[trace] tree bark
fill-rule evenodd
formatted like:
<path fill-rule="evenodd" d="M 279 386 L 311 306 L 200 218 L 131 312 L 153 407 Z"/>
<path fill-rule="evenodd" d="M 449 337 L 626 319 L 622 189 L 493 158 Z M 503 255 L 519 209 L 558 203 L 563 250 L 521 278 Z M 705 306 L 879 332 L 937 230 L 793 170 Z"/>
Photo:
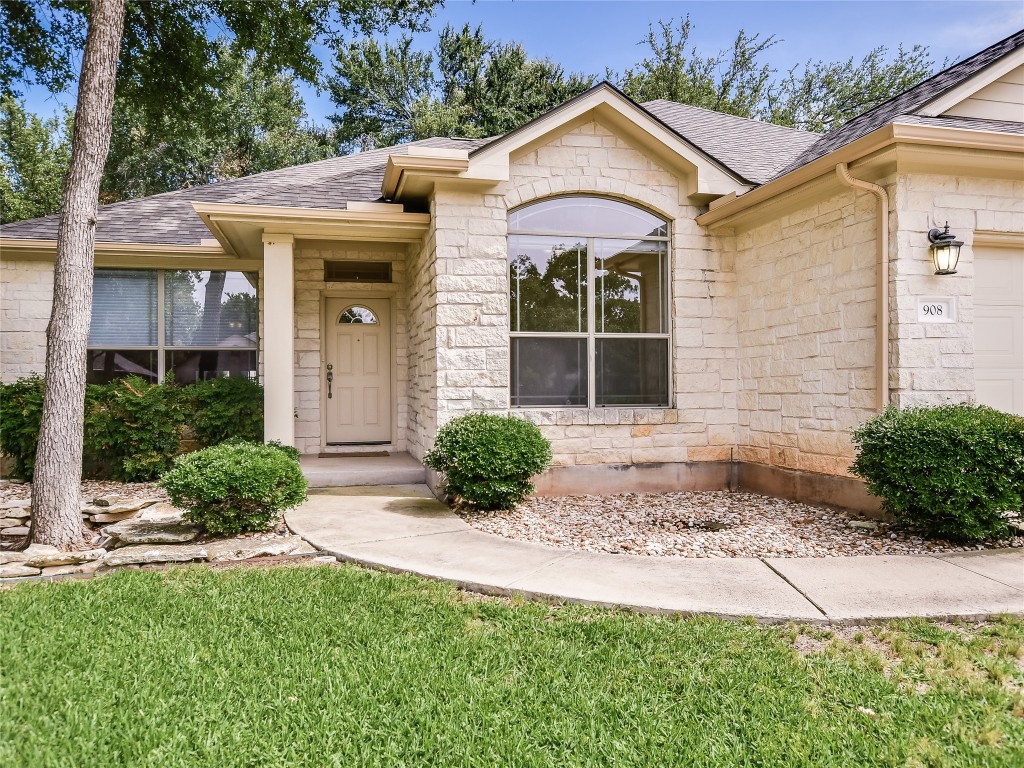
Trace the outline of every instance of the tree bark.
<path fill-rule="evenodd" d="M 54 281 L 54 295 L 47 335 L 44 401 L 32 490 L 32 520 L 30 541 L 70 549 L 86 545 L 80 510 L 80 484 L 82 471 L 86 349 L 91 316 L 95 234 L 99 187 L 110 143 L 117 66 L 124 23 L 124 0 L 91 0 L 89 25 L 80 74 L 70 164 L 62 192 Z"/>

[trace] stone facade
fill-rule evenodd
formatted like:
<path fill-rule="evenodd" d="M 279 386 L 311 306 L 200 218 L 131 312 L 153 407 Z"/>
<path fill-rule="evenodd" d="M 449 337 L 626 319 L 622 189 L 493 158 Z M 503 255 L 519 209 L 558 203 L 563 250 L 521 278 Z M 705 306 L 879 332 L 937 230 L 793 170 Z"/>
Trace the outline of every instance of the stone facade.
<path fill-rule="evenodd" d="M 812 200 L 787 213 L 735 232 L 739 374 L 737 459 L 784 468 L 844 475 L 853 456 L 849 430 L 875 413 L 877 398 L 876 360 L 877 204 L 875 196 L 832 184 L 819 200 Z"/>
<path fill-rule="evenodd" d="M 895 212 L 894 243 L 900 257 L 892 265 L 891 286 L 894 308 L 890 380 L 892 403 L 901 407 L 963 401 L 973 398 L 975 390 L 974 367 L 973 242 L 977 231 L 1024 233 L 1024 180 L 915 173 L 897 175 L 894 186 Z M 956 275 L 935 276 L 924 235 L 931 227 L 941 227 L 946 221 L 964 243 Z M 918 298 L 955 296 L 959 311 L 956 323 L 923 325 L 917 322 Z"/>
<path fill-rule="evenodd" d="M 42 373 L 45 367 L 46 329 L 50 315 L 53 291 L 53 262 L 34 260 L 15 261 L 5 259 L 0 266 L 0 381 L 9 382 L 33 373 Z"/>

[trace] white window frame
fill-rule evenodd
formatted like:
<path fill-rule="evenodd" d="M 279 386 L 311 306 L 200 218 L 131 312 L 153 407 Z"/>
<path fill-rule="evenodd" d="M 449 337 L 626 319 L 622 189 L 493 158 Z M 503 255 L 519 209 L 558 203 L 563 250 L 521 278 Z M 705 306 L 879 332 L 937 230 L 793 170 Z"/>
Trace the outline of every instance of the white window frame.
<path fill-rule="evenodd" d="M 522 236 L 547 237 L 573 239 L 577 242 L 587 244 L 587 330 L 583 332 L 535 332 L 509 331 L 510 346 L 514 338 L 534 338 L 587 339 L 587 403 L 583 405 L 512 405 L 512 374 L 510 353 L 509 390 L 509 408 L 519 410 L 557 409 L 644 408 L 664 410 L 671 408 L 673 403 L 671 286 L 672 222 L 639 206 L 619 200 L 614 201 L 654 215 L 666 223 L 668 233 L 665 237 L 649 236 L 639 237 L 574 233 L 524 229 L 510 230 L 507 237 Z M 616 240 L 653 241 L 665 243 L 665 254 L 660 267 L 663 271 L 661 283 L 664 333 L 597 333 L 596 276 L 596 243 L 600 241 Z M 664 404 L 656 405 L 630 404 L 597 405 L 596 347 L 598 339 L 665 339 L 667 346 L 666 364 L 667 398 Z M 545 201 L 534 201 L 514 210 L 519 210 Z M 506 275 L 508 275 L 508 257 L 506 248 Z M 601 197 L 597 195 L 579 195 L 583 197 Z M 506 293 L 511 294 L 510 283 Z"/>

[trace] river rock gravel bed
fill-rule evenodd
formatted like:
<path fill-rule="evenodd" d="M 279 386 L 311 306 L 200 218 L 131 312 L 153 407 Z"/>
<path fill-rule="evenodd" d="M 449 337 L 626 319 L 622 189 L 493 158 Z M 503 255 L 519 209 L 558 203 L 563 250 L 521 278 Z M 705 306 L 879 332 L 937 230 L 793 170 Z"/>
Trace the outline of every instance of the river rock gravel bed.
<path fill-rule="evenodd" d="M 1024 537 L 1019 536 L 1006 541 L 967 545 L 943 540 L 925 539 L 918 534 L 840 511 L 751 493 L 710 491 L 706 492 L 637 493 L 603 496 L 533 497 L 509 511 L 488 512 L 455 510 L 469 525 L 483 532 L 559 548 L 618 554 L 696 558 L 770 557 L 777 558 L 926 554 L 1024 546 Z"/>

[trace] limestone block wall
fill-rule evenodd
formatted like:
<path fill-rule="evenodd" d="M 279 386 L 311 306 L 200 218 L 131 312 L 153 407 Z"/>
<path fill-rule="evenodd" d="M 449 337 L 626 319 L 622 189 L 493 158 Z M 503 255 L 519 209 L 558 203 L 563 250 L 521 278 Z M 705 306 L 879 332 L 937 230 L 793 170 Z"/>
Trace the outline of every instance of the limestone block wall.
<path fill-rule="evenodd" d="M 739 368 L 737 459 L 766 465 L 831 474 L 846 474 L 854 453 L 850 438 L 851 429 L 876 413 L 876 321 L 877 201 L 872 195 L 835 186 L 795 209 L 735 233 L 735 259 Z"/>
<path fill-rule="evenodd" d="M 507 268 L 507 215 L 516 206 L 557 195 L 600 194 L 642 206 L 667 217 L 672 222 L 671 278 L 672 312 L 673 408 L 518 409 L 514 412 L 535 422 L 552 442 L 556 465 L 729 460 L 735 441 L 737 367 L 736 363 L 735 274 L 718 237 L 707 234 L 693 221 L 699 210 L 687 202 L 681 181 L 656 161 L 597 122 L 589 122 L 512 157 L 509 181 L 488 193 L 469 193 L 438 187 L 433 200 L 433 240 L 420 252 L 417 272 L 432 262 L 436 268 L 435 350 L 437 393 L 436 426 L 461 413 L 478 410 L 509 412 L 509 322 Z M 424 424 L 418 431 L 427 447 L 432 439 L 434 424 Z"/>
<path fill-rule="evenodd" d="M 0 262 L 0 380 L 10 382 L 32 373 L 43 373 L 45 365 L 46 338 L 45 334 L 52 306 L 53 276 L 53 263 L 49 261 L 23 260 L 14 261 L 5 259 Z"/>
<path fill-rule="evenodd" d="M 966 401 L 974 398 L 974 255 L 972 247 L 976 231 L 1024 233 L 1024 180 L 906 173 L 897 176 L 894 184 L 895 216 L 894 238 L 898 254 L 891 271 L 892 302 L 895 309 L 892 331 L 891 401 L 901 407 Z M 943 226 L 948 220 L 952 232 L 964 242 L 956 276 L 935 276 L 926 235 L 930 228 Z M 923 297 L 955 297 L 958 307 L 957 322 L 949 324 L 921 324 L 917 318 L 918 300 Z"/>
<path fill-rule="evenodd" d="M 295 246 L 295 366 L 294 375 L 296 411 L 295 446 L 303 453 L 317 453 L 326 448 L 321 422 L 323 325 L 323 297 L 368 295 L 389 297 L 393 306 L 393 326 L 395 374 L 392 384 L 396 407 L 394 427 L 395 437 L 394 450 L 406 450 L 409 409 L 409 305 L 406 287 L 406 255 L 404 246 L 369 243 L 318 243 L 298 241 Z M 330 260 L 388 261 L 392 263 L 392 284 L 324 282 L 324 262 Z"/>
<path fill-rule="evenodd" d="M 409 344 L 408 349 L 408 413 L 407 448 L 412 455 L 421 460 L 436 433 L 437 415 L 437 385 L 436 296 L 434 287 L 436 274 L 436 232 L 432 224 L 421 247 L 409 247 L 407 278 Z"/>

